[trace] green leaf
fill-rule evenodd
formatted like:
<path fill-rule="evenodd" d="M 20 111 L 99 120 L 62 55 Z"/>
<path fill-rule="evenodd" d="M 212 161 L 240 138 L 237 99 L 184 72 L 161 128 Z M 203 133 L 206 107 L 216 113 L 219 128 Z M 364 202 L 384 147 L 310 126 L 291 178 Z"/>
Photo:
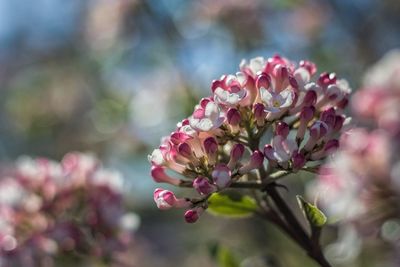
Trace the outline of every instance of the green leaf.
<path fill-rule="evenodd" d="M 255 200 L 249 196 L 245 196 L 241 195 L 237 197 L 234 197 L 230 195 L 219 193 L 213 193 L 208 200 L 208 211 L 213 214 L 216 215 L 228 217 L 246 217 L 252 215 L 257 209 L 257 204 Z"/>
<path fill-rule="evenodd" d="M 311 226 L 316 227 L 321 227 L 325 225 L 327 221 L 327 218 L 324 213 L 320 210 L 314 205 L 311 204 L 304 200 L 304 198 L 298 195 L 297 198 L 298 202 Z"/>
<path fill-rule="evenodd" d="M 231 251 L 224 247 L 219 246 L 217 254 L 217 258 L 218 266 L 221 267 L 239 267 L 239 263 Z"/>

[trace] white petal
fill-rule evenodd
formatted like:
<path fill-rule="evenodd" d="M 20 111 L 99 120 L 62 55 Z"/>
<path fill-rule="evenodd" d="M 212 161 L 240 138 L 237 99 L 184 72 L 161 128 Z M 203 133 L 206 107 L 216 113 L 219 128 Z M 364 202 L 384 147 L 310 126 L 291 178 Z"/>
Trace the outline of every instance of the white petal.
<path fill-rule="evenodd" d="M 300 86 L 301 87 L 302 87 L 310 81 L 310 74 L 307 69 L 300 67 L 302 68 L 298 68 L 294 73 L 294 76 L 296 80 Z"/>
<path fill-rule="evenodd" d="M 246 76 L 245 74 L 241 72 L 237 72 L 236 75 L 238 81 L 242 87 L 244 86 L 247 80 Z"/>
<path fill-rule="evenodd" d="M 260 92 L 262 101 L 265 103 L 271 103 L 272 98 L 273 100 L 273 95 L 266 89 L 262 87 L 261 89 L 260 87 Z"/>

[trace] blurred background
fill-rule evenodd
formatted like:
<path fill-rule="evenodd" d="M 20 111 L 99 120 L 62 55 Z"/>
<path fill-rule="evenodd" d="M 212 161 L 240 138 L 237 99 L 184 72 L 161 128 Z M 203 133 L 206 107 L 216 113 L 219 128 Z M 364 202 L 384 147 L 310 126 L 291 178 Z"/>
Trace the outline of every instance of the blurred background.
<path fill-rule="evenodd" d="M 22 0 L 0 0 L 0 162 L 12 162 L 21 155 L 44 156 L 58 160 L 69 151 L 92 151 L 108 165 L 123 172 L 126 184 L 125 190 L 128 206 L 141 216 L 141 223 L 132 252 L 139 267 L 198 266 L 214 266 L 211 252 L 217 243 L 232 251 L 244 266 L 315 266 L 300 250 L 276 230 L 255 219 L 248 219 L 235 221 L 203 216 L 197 225 L 185 225 L 180 211 L 164 213 L 157 210 L 152 200 L 152 191 L 156 187 L 149 174 L 148 153 L 159 144 L 160 137 L 175 129 L 176 122 L 190 114 L 196 101 L 209 93 L 211 81 L 226 73 L 236 72 L 241 59 L 262 56 L 266 57 L 279 53 L 294 60 L 308 59 L 314 61 L 321 71 L 332 71 L 349 80 L 353 88 L 358 88 L 363 71 L 390 49 L 400 46 L 400 2 L 393 0 L 382 1 L 364 0 L 345 1 L 287 0 L 250 0 L 246 1 L 230 0 L 85 0 L 38 0 L 28 3 Z M 348 251 L 341 256 L 350 258 L 342 262 L 343 266 L 380 266 L 380 253 L 362 255 L 357 258 L 353 257 L 354 251 Z M 300 177 L 291 187 L 294 192 L 301 192 L 308 177 Z M 338 237 L 333 228 L 327 243 Z"/>

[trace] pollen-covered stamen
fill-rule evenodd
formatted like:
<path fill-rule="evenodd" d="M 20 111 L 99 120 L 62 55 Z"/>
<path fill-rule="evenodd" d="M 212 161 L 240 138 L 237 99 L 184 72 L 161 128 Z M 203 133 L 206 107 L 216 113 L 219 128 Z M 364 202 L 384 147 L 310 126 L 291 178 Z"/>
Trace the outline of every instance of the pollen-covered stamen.
<path fill-rule="evenodd" d="M 231 182 L 231 171 L 228 167 L 227 165 L 221 163 L 215 167 L 212 173 L 212 177 L 218 189 L 222 189 L 228 187 Z"/>
<path fill-rule="evenodd" d="M 245 147 L 241 144 L 235 144 L 232 148 L 230 152 L 230 159 L 227 165 L 229 169 L 233 170 L 236 166 L 239 161 L 242 157 L 244 153 L 245 149 Z"/>
<path fill-rule="evenodd" d="M 238 172 L 242 175 L 243 174 L 250 172 L 252 170 L 260 168 L 263 164 L 264 156 L 262 152 L 258 150 L 257 150 L 253 152 L 248 163 L 241 167 Z"/>
<path fill-rule="evenodd" d="M 193 186 L 199 194 L 203 195 L 207 195 L 212 193 L 216 191 L 217 189 L 215 185 L 211 184 L 207 178 L 203 176 L 198 176 L 193 182 Z"/>
<path fill-rule="evenodd" d="M 296 137 L 296 141 L 297 141 L 299 145 L 300 143 L 303 139 L 307 128 L 308 123 L 313 119 L 315 111 L 315 108 L 312 106 L 308 107 L 304 107 L 301 112 L 300 115 L 300 123 L 297 132 Z"/>
<path fill-rule="evenodd" d="M 204 208 L 202 207 L 197 207 L 193 209 L 191 209 L 186 211 L 184 215 L 185 221 L 188 223 L 195 223 L 199 218 L 204 211 Z"/>
<path fill-rule="evenodd" d="M 180 182 L 180 180 L 172 177 L 167 174 L 164 167 L 153 165 L 151 169 L 151 176 L 152 176 L 154 181 L 158 183 L 167 183 L 173 185 L 178 186 Z"/>
<path fill-rule="evenodd" d="M 209 164 L 214 165 L 217 159 L 218 151 L 218 145 L 217 140 L 213 137 L 209 137 L 205 139 L 203 143 L 205 153 L 206 153 L 208 160 Z"/>

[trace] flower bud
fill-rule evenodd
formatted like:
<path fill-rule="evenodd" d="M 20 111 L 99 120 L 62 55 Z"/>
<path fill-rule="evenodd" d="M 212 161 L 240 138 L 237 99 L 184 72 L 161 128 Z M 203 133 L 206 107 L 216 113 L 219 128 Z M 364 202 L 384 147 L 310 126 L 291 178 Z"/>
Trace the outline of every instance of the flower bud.
<path fill-rule="evenodd" d="M 290 130 L 289 125 L 282 121 L 280 121 L 276 124 L 276 128 L 275 131 L 276 135 L 279 135 L 283 137 L 283 139 L 286 139 L 289 134 Z"/>
<path fill-rule="evenodd" d="M 296 140 L 300 143 L 302 139 L 303 140 L 308 123 L 313 119 L 315 111 L 315 108 L 312 106 L 306 106 L 305 108 L 304 106 L 300 114 L 300 122 L 298 130 L 297 129 Z"/>
<path fill-rule="evenodd" d="M 226 187 L 230 184 L 231 180 L 231 171 L 226 164 L 218 164 L 214 169 L 212 173 L 212 177 L 214 181 L 218 188 L 219 189 L 225 188 Z"/>
<path fill-rule="evenodd" d="M 239 111 L 235 108 L 230 108 L 227 113 L 227 120 L 229 124 L 235 126 L 239 124 L 241 120 L 241 116 Z"/>
<path fill-rule="evenodd" d="M 309 131 L 310 131 L 310 136 L 305 146 L 304 147 L 305 150 L 310 151 L 311 151 L 319 140 L 326 135 L 328 131 L 328 127 L 324 122 L 320 121 L 316 121 L 311 127 Z"/>
<path fill-rule="evenodd" d="M 266 116 L 265 107 L 262 103 L 256 103 L 253 108 L 254 116 L 256 120 L 256 122 L 259 127 L 264 125 Z"/>
<path fill-rule="evenodd" d="M 174 207 L 178 208 L 189 207 L 191 202 L 185 199 L 178 199 L 173 192 L 161 188 L 157 188 L 154 192 L 154 200 L 158 208 L 162 210 L 166 210 L 171 208 Z"/>
<path fill-rule="evenodd" d="M 167 174 L 165 172 L 165 168 L 160 166 L 153 165 L 151 168 L 151 176 L 152 176 L 154 181 L 158 183 L 167 183 L 178 186 L 180 182 L 179 179 L 176 179 L 171 177 Z"/>
<path fill-rule="evenodd" d="M 251 156 L 250 161 L 239 169 L 239 174 L 244 174 L 254 169 L 260 168 L 262 166 L 264 158 L 264 156 L 262 152 L 258 150 L 255 150 Z"/>
<path fill-rule="evenodd" d="M 323 87 L 325 88 L 329 85 L 331 84 L 335 84 L 336 82 L 336 74 L 334 73 L 330 73 L 325 72 L 321 73 L 319 78 L 318 80 L 318 84 Z"/>
<path fill-rule="evenodd" d="M 292 160 L 293 165 L 292 166 L 294 170 L 298 170 L 302 168 L 305 165 L 306 161 L 305 156 L 297 151 L 296 151 L 293 153 Z"/>
<path fill-rule="evenodd" d="M 193 152 L 189 144 L 187 143 L 181 143 L 178 147 L 178 152 L 184 157 L 189 159 L 192 158 L 193 154 Z"/>
<path fill-rule="evenodd" d="M 214 164 L 216 160 L 217 156 L 218 146 L 218 144 L 215 138 L 213 137 L 209 137 L 205 139 L 203 143 L 204 149 L 208 157 L 210 164 Z"/>
<path fill-rule="evenodd" d="M 230 159 L 228 163 L 228 168 L 233 169 L 235 168 L 236 164 L 242 157 L 244 153 L 245 147 L 241 144 L 235 144 L 232 148 L 230 154 Z"/>
<path fill-rule="evenodd" d="M 265 74 L 262 74 L 257 77 L 256 84 L 257 89 L 264 88 L 266 89 L 270 87 L 271 83 L 271 79 L 269 75 Z"/>
<path fill-rule="evenodd" d="M 315 104 L 317 99 L 317 93 L 313 90 L 308 90 L 304 97 L 303 102 L 304 106 L 311 106 Z"/>
<path fill-rule="evenodd" d="M 345 119 L 345 117 L 341 115 L 336 115 L 335 120 L 335 122 L 333 126 L 333 132 L 338 132 L 342 129 Z"/>
<path fill-rule="evenodd" d="M 199 218 L 202 213 L 203 213 L 204 209 L 201 207 L 197 207 L 199 208 L 191 209 L 186 211 L 184 217 L 186 222 L 189 223 L 195 223 Z"/>
<path fill-rule="evenodd" d="M 202 176 L 198 176 L 193 182 L 193 186 L 199 194 L 203 195 L 207 195 L 212 193 L 216 191 L 216 187 L 209 182 L 208 178 Z"/>

